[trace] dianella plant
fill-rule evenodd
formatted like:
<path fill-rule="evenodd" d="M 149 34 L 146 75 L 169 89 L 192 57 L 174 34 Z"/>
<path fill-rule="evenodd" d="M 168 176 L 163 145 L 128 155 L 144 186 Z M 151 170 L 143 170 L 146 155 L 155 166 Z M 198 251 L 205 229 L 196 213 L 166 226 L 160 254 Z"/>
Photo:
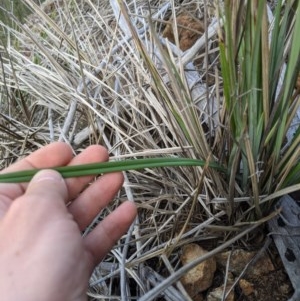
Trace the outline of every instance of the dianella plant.
<path fill-rule="evenodd" d="M 299 58 L 300 54 L 300 5 L 298 0 L 276 1 L 257 0 L 225 1 L 188 0 L 178 1 L 160 0 L 46 1 L 41 5 L 32 0 L 21 0 L 31 14 L 21 21 L 13 15 L 14 10 L 0 3 L 0 12 L 11 19 L 9 23 L 0 20 L 0 70 L 0 168 L 4 168 L 19 158 L 53 141 L 64 141 L 71 145 L 75 155 L 92 143 L 107 146 L 111 157 L 109 162 L 82 166 L 54 167 L 65 177 L 124 171 L 125 185 L 108 209 L 101 211 L 86 233 L 121 202 L 129 199 L 139 206 L 139 216 L 133 228 L 123 237 L 96 272 L 90 284 L 92 292 L 127 300 L 129 291 L 125 285 L 130 278 L 133 299 L 141 297 L 148 301 L 161 291 L 171 289 L 169 296 L 175 295 L 173 284 L 188 270 L 204 259 L 200 256 L 187 268 L 178 266 L 179 248 L 192 242 L 209 245 L 209 257 L 225 249 L 240 245 L 249 246 L 258 237 L 255 229 L 279 213 L 272 206 L 280 196 L 300 191 L 300 96 Z M 9 174 L 1 172 L 0 182 L 28 182 L 36 171 L 32 170 Z M 143 293 L 151 286 L 157 289 L 150 299 Z M 186 300 L 180 295 L 175 300 Z"/>
<path fill-rule="evenodd" d="M 181 27 L 175 5 L 167 2 L 156 10 L 151 9 L 150 4 L 139 7 L 130 5 L 123 1 L 110 1 L 111 9 L 118 23 L 109 48 L 108 26 L 101 39 L 90 41 L 89 47 L 100 52 L 101 61 L 95 68 L 95 55 L 90 55 L 85 42 L 81 43 L 83 27 L 92 28 L 88 23 L 72 23 L 72 14 L 78 14 L 78 18 L 85 20 L 80 6 L 72 2 L 65 12 L 64 19 L 54 10 L 47 15 L 31 0 L 25 2 L 43 22 L 41 28 L 29 28 L 15 19 L 23 34 L 2 25 L 14 47 L 2 47 L 3 90 L 19 108 L 8 106 L 10 112 L 21 110 L 27 127 L 39 118 L 29 113 L 39 111 L 41 123 L 49 118 L 49 125 L 53 124 L 53 118 L 59 118 L 64 125 L 60 128 L 50 127 L 50 138 L 64 140 L 70 133 L 77 134 L 70 124 L 86 126 L 96 141 L 103 141 L 109 149 L 114 149 L 113 145 L 122 145 L 115 154 L 122 154 L 122 149 L 130 152 L 135 158 L 134 150 L 152 156 L 157 154 L 157 149 L 162 149 L 160 154 L 166 157 L 165 165 L 160 160 L 159 167 L 170 167 L 170 158 L 173 166 L 183 165 L 186 158 L 199 160 L 189 164 L 199 167 L 176 170 L 174 181 L 185 182 L 206 198 L 202 205 L 208 214 L 224 208 L 230 223 L 264 216 L 277 196 L 299 190 L 300 167 L 299 90 L 300 10 L 298 1 L 279 1 L 275 3 L 266 1 L 232 1 L 216 2 L 212 14 L 205 3 L 202 7 L 206 17 L 194 34 L 200 37 L 190 50 L 180 44 Z M 16 124 L 14 119 L 2 113 L 6 121 L 1 126 L 5 134 L 9 133 L 12 140 L 21 140 L 18 132 L 11 130 Z M 84 9 L 89 11 L 106 26 L 110 23 L 101 16 L 90 2 Z M 119 161 L 119 170 L 135 169 L 134 164 Z M 154 166 L 149 157 L 145 165 L 138 163 L 138 169 Z M 42 127 L 28 129 L 36 137 Z M 71 172 L 71 176 L 80 176 L 86 167 L 82 167 L 79 172 Z M 167 32 L 168 26 L 173 28 L 172 39 Z M 63 123 L 63 113 L 69 106 L 69 111 Z M 158 20 L 167 19 L 165 28 Z M 62 24 L 60 28 L 54 21 L 56 17 Z M 25 35 L 33 42 L 26 45 Z M 77 87 L 72 83 L 81 78 Z M 87 115 L 84 121 L 77 116 Z M 114 164 L 113 170 L 118 170 L 118 164 Z M 97 97 L 93 96 L 98 85 Z M 3 100 L 2 107 L 8 108 Z M 35 30 L 39 32 L 39 36 L 34 35 Z M 67 27 L 63 22 L 69 22 Z"/>
<path fill-rule="evenodd" d="M 229 200 L 232 205 L 235 196 L 250 195 L 257 216 L 261 216 L 263 210 L 268 209 L 267 205 L 261 205 L 261 198 L 278 192 L 287 193 L 293 190 L 299 190 L 300 170 L 300 130 L 299 123 L 300 119 L 299 78 L 300 56 L 300 10 L 298 1 L 278 1 L 273 15 L 266 1 L 224 1 L 224 7 L 220 12 L 220 18 L 225 26 L 219 32 L 220 60 L 223 80 L 224 106 L 225 113 L 222 121 L 224 126 L 222 130 L 222 151 L 226 153 L 225 160 L 230 175 L 228 195 Z"/>

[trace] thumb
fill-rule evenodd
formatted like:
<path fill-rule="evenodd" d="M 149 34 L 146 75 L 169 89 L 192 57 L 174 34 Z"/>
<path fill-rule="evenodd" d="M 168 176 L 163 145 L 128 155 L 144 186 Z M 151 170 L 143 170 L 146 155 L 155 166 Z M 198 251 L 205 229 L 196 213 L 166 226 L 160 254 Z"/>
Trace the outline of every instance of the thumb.
<path fill-rule="evenodd" d="M 66 184 L 64 180 L 59 173 L 53 170 L 42 170 L 37 173 L 32 179 L 28 186 L 24 195 L 25 199 L 29 200 L 30 202 L 34 203 L 35 208 L 40 205 L 49 207 L 55 206 L 59 204 L 64 206 L 68 199 L 68 192 Z"/>

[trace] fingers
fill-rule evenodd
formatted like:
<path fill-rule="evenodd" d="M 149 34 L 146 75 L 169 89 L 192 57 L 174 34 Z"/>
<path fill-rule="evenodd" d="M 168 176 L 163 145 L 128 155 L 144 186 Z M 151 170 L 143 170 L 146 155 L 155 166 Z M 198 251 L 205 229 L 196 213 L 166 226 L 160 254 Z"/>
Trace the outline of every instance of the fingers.
<path fill-rule="evenodd" d="M 62 142 L 54 142 L 34 152 L 25 158 L 13 164 L 4 170 L 7 172 L 11 172 L 23 170 L 27 169 L 40 168 L 47 168 L 55 166 L 66 165 L 72 158 L 72 151 L 71 147 L 67 144 Z"/>
<path fill-rule="evenodd" d="M 121 187 L 123 182 L 123 177 L 122 173 L 112 173 L 110 174 L 106 174 L 101 177 L 94 183 L 81 193 L 77 198 L 68 208 L 70 213 L 71 213 L 78 224 L 80 229 L 83 230 L 89 225 L 96 216 L 114 197 Z"/>
<path fill-rule="evenodd" d="M 70 163 L 67 165 L 72 166 L 82 164 L 101 162 L 107 161 L 109 157 L 108 154 L 107 149 L 102 146 L 98 145 L 92 145 L 87 148 L 81 153 L 72 159 Z M 85 188 L 88 183 L 90 183 L 94 176 L 87 176 L 83 177 L 71 178 L 65 180 L 67 185 L 70 199 L 74 198 Z"/>
<path fill-rule="evenodd" d="M 91 273 L 94 267 L 94 266 L 100 262 L 103 258 L 115 244 L 118 239 L 126 232 L 132 223 L 136 216 L 137 212 L 135 204 L 133 202 L 127 201 L 121 205 L 101 222 L 89 235 L 85 238 L 84 243 L 91 256 L 90 269 Z"/>
<path fill-rule="evenodd" d="M 80 154 L 74 158 L 73 157 L 71 147 L 65 143 L 57 142 L 44 147 L 18 162 L 7 168 L 4 172 L 10 172 L 36 168 L 48 168 L 57 166 L 74 165 L 97 162 L 103 162 L 108 160 L 108 152 L 104 147 L 96 145 L 90 146 Z M 2 211 L 9 206 L 11 201 L 24 193 L 27 187 L 28 183 L 16 184 L 8 184 L 0 183 L 0 207 L 4 207 Z M 86 177 L 66 179 L 70 198 L 73 198 L 79 194 L 83 189 L 93 178 L 92 176 L 86 176 Z"/>

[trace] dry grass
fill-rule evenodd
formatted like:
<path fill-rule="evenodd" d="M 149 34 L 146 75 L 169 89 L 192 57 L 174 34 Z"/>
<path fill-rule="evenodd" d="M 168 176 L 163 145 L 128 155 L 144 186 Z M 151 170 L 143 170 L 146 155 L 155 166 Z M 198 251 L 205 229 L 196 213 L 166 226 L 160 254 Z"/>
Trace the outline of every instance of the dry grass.
<path fill-rule="evenodd" d="M 29 0 L 24 0 L 35 12 L 17 31 L 0 24 L 7 33 L 7 45 L 0 45 L 1 60 L 0 89 L 0 162 L 2 169 L 15 160 L 52 141 L 60 140 L 69 143 L 77 153 L 90 144 L 104 144 L 109 150 L 111 155 L 121 159 L 164 155 L 208 159 L 225 162 L 226 152 L 229 146 L 223 137 L 228 124 L 224 124 L 223 85 L 218 57 L 218 30 L 217 13 L 213 5 L 204 6 L 204 1 L 184 1 L 180 4 L 172 1 L 127 1 L 127 8 L 118 6 L 119 1 L 47 1 L 42 9 Z M 211 169 L 203 168 L 163 168 L 126 173 L 124 187 L 110 208 L 101 212 L 91 227 L 125 199 L 133 200 L 139 206 L 139 215 L 135 224 L 95 271 L 91 279 L 89 293 L 91 300 L 104 300 L 110 298 L 129 300 L 142 296 L 159 282 L 165 283 L 165 300 L 190 300 L 180 284 L 175 288 L 171 285 L 178 280 L 184 271 L 179 269 L 180 247 L 191 242 L 199 242 L 211 251 L 208 256 L 236 243 L 250 244 L 255 235 L 254 228 L 263 223 L 265 219 L 255 221 L 252 195 L 245 195 L 236 182 L 229 188 L 227 177 Z M 181 10 L 200 19 L 207 32 L 195 45 L 184 52 L 163 38 L 163 31 L 171 15 L 177 15 Z M 258 195 L 259 200 L 266 202 L 284 192 L 280 191 L 274 196 Z"/>

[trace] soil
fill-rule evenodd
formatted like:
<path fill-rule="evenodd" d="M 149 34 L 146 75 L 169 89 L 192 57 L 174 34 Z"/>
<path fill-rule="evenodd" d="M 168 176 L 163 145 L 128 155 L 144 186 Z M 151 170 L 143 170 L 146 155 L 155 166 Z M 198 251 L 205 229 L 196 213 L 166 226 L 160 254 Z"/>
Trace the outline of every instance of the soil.
<path fill-rule="evenodd" d="M 267 254 L 266 252 L 261 261 L 260 259 L 253 268 L 253 271 L 244 275 L 235 288 L 235 301 L 287 301 L 293 294 L 294 290 L 283 265 L 274 243 L 272 243 Z M 270 265 L 269 258 L 274 268 L 266 268 Z"/>
<path fill-rule="evenodd" d="M 248 293 L 242 290 L 240 285 L 236 288 L 237 296 L 236 300 L 239 301 L 287 301 L 293 294 L 293 289 L 286 273 L 283 268 L 270 272 L 268 274 L 252 279 L 250 283 L 252 284 L 253 290 Z"/>

